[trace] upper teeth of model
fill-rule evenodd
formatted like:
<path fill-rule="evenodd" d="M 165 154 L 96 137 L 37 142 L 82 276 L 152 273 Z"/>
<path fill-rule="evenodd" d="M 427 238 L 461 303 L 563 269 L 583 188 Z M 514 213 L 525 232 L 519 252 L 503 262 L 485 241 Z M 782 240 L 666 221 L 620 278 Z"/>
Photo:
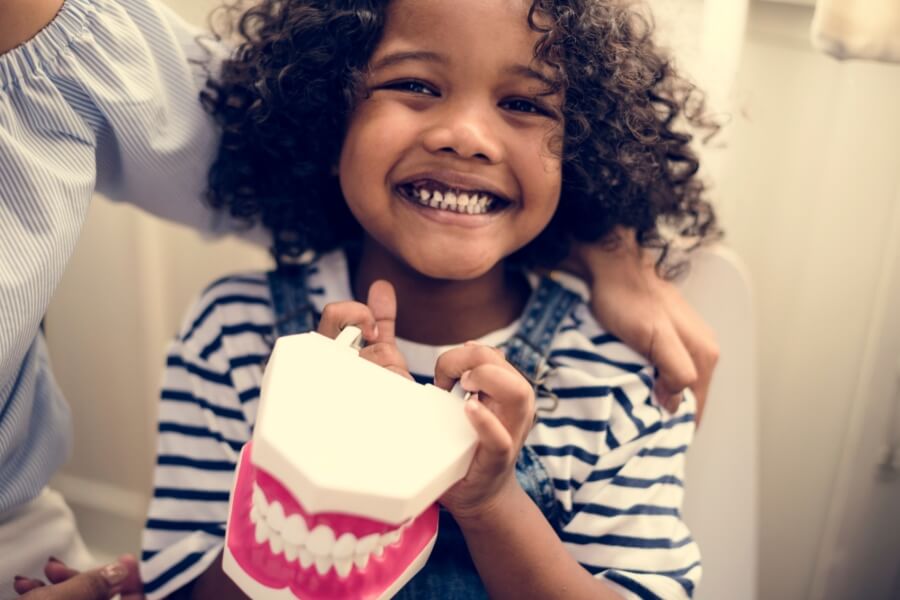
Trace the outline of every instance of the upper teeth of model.
<path fill-rule="evenodd" d="M 254 482 L 250 517 L 255 526 L 255 539 L 260 545 L 268 542 L 273 555 L 283 553 L 288 563 L 299 559 L 301 567 L 306 568 L 313 564 L 320 575 L 325 575 L 333 566 L 339 576 L 346 577 L 354 564 L 360 569 L 365 568 L 371 555 L 381 556 L 385 547 L 398 541 L 408 522 L 398 528 L 383 534 L 375 533 L 359 538 L 348 532 L 336 538 L 334 531 L 328 526 L 320 524 L 310 531 L 303 517 L 297 514 L 285 516 L 283 506 L 278 501 L 268 502 L 261 488 Z"/>
<path fill-rule="evenodd" d="M 446 189 L 442 191 L 420 187 L 412 188 L 412 195 L 420 204 L 434 208 L 469 214 L 482 214 L 488 212 L 494 203 L 494 197 L 489 194 L 474 192 L 464 192 L 457 190 Z"/>

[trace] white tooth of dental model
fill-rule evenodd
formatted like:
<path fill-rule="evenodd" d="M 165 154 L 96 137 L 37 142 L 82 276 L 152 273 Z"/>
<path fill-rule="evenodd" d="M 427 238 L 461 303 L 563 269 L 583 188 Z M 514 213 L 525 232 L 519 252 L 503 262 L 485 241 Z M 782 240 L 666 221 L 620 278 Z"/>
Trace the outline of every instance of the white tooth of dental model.
<path fill-rule="evenodd" d="M 426 564 L 436 538 L 438 524 L 436 499 L 467 472 L 478 438 L 465 415 L 460 387 L 449 393 L 430 385 L 420 385 L 359 357 L 353 343 L 361 337 L 357 327 L 347 327 L 335 341 L 313 332 L 279 338 L 267 365 L 253 438 L 242 450 L 231 498 L 223 562 L 225 572 L 253 600 L 290 600 L 312 596 L 319 598 L 390 598 Z M 417 190 L 418 198 L 451 209 L 458 201 L 455 194 Z M 456 210 L 466 213 L 486 204 L 476 195 L 460 194 L 468 206 L 456 205 Z"/>

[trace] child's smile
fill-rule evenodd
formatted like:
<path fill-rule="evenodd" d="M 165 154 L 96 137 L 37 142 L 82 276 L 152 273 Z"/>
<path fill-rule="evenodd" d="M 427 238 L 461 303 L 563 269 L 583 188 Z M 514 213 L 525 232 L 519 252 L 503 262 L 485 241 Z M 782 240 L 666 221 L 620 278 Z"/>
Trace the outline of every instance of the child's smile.
<path fill-rule="evenodd" d="M 557 207 L 561 185 L 560 158 L 550 150 L 553 137 L 559 135 L 561 94 L 549 94 L 548 69 L 532 60 L 539 34 L 528 27 L 525 0 L 460 0 L 452 3 L 438 0 L 395 0 L 389 7 L 384 34 L 371 59 L 366 85 L 369 93 L 352 113 L 340 160 L 341 187 L 349 207 L 371 240 L 420 273 L 436 279 L 475 279 L 491 271 L 501 261 L 534 239 L 547 226 Z"/>

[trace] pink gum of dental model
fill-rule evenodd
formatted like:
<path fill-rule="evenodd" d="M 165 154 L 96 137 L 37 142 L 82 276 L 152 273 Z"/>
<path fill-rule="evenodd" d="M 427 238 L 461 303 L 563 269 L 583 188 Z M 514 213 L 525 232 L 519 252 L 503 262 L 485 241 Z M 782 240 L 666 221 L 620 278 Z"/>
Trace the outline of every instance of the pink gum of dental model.
<path fill-rule="evenodd" d="M 310 533 L 319 525 L 327 525 L 338 538 L 349 531 L 358 539 L 371 534 L 384 534 L 400 526 L 361 517 L 338 513 L 309 514 L 280 481 L 251 463 L 252 442 L 245 445 L 241 453 L 230 510 L 229 527 L 226 543 L 228 551 L 241 570 L 256 583 L 272 590 L 271 598 L 289 598 L 288 591 L 296 598 L 307 600 L 330 600 L 336 598 L 356 598 L 370 600 L 384 597 L 397 590 L 409 577 L 408 571 L 422 567 L 420 557 L 429 555 L 437 534 L 438 522 L 438 506 L 434 503 L 402 529 L 399 539 L 384 547 L 382 554 L 372 553 L 363 569 L 354 563 L 346 576 L 340 576 L 333 564 L 324 575 L 319 574 L 314 562 L 303 568 L 298 560 L 288 561 L 284 552 L 274 552 L 268 540 L 257 541 L 255 524 L 251 518 L 254 483 L 261 489 L 268 503 L 280 502 L 286 517 L 301 515 Z M 250 596 L 262 598 L 271 596 L 266 594 Z"/>

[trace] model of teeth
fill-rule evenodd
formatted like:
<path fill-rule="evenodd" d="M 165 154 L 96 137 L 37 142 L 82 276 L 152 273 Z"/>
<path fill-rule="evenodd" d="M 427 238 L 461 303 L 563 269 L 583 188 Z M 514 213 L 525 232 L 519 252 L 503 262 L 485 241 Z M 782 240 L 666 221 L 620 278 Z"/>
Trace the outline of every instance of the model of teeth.
<path fill-rule="evenodd" d="M 357 328 L 347 327 L 335 341 L 313 332 L 279 338 L 267 364 L 253 439 L 241 449 L 231 495 L 222 570 L 253 600 L 326 600 L 351 598 L 381 600 L 392 597 L 424 566 L 436 540 L 439 520 L 436 498 L 466 473 L 477 444 L 477 435 L 464 414 L 462 388 L 450 393 L 430 385 L 420 385 L 359 357 L 353 343 L 361 334 Z M 480 200 L 467 195 L 466 207 Z M 439 201 L 447 204 L 449 191 Z"/>
<path fill-rule="evenodd" d="M 483 214 L 489 212 L 495 203 L 495 198 L 489 194 L 473 192 L 469 193 L 458 191 L 448 190 L 442 191 L 423 188 L 415 188 L 412 193 L 414 198 L 423 206 L 465 214 Z"/>
<path fill-rule="evenodd" d="M 351 533 L 345 533 L 338 537 L 328 525 L 318 525 L 310 532 L 302 515 L 285 516 L 282 505 L 277 501 L 269 503 L 260 487 L 254 483 L 250 520 L 255 525 L 255 540 L 258 545 L 268 543 L 273 555 L 283 554 L 288 563 L 298 561 L 301 567 L 306 568 L 314 564 L 319 575 L 325 575 L 333 566 L 339 577 L 345 577 L 354 565 L 359 569 L 364 569 L 372 556 L 382 556 L 385 548 L 400 540 L 403 530 L 408 524 L 382 534 L 373 533 L 360 538 Z"/>

